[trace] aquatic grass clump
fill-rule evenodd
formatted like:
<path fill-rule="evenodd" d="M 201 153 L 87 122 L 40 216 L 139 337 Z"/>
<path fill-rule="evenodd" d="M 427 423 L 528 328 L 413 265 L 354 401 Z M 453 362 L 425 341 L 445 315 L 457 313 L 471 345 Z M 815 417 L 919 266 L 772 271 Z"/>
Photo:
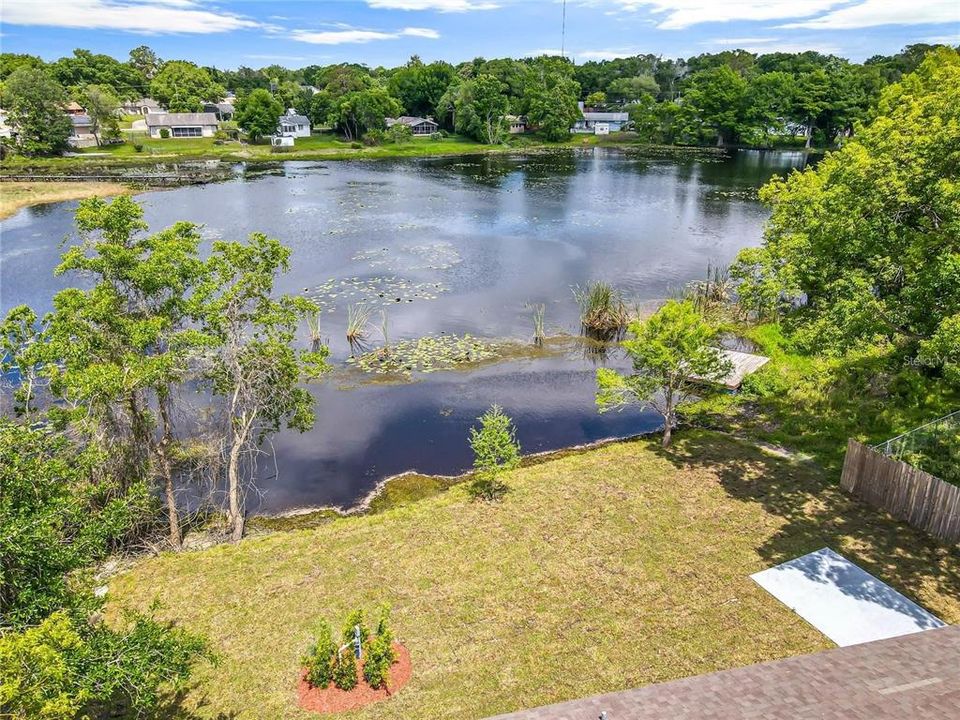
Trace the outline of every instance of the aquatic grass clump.
<path fill-rule="evenodd" d="M 443 335 L 439 336 L 428 335 L 420 338 L 395 342 L 388 348 L 378 348 L 350 358 L 346 361 L 364 372 L 379 374 L 409 375 L 415 372 L 428 373 L 440 370 L 451 369 L 461 365 L 493 359 L 499 356 L 499 345 L 470 336 Z"/>
<path fill-rule="evenodd" d="M 368 306 L 361 304 L 355 304 L 347 306 L 347 325 L 346 336 L 348 341 L 352 343 L 362 341 L 366 336 L 371 314 L 371 310 Z"/>
<path fill-rule="evenodd" d="M 573 287 L 573 293 L 580 309 L 582 329 L 588 334 L 603 340 L 614 339 L 624 331 L 629 321 L 629 312 L 620 292 L 607 283 L 600 281 L 596 281 L 584 287 L 578 286 Z"/>
<path fill-rule="evenodd" d="M 321 342 L 322 338 L 320 326 L 320 321 L 322 310 L 318 307 L 315 306 L 315 308 L 305 314 L 305 318 L 309 331 L 311 342 L 316 344 Z"/>
<path fill-rule="evenodd" d="M 712 316 L 730 306 L 735 288 L 735 284 L 730 275 L 729 266 L 715 265 L 708 263 L 705 279 L 691 282 L 686 285 L 683 295 L 685 300 L 690 300 L 698 311 L 702 314 Z"/>
<path fill-rule="evenodd" d="M 533 306 L 534 340 L 535 345 L 542 346 L 545 338 L 544 326 L 545 306 L 544 304 L 538 304 Z"/>

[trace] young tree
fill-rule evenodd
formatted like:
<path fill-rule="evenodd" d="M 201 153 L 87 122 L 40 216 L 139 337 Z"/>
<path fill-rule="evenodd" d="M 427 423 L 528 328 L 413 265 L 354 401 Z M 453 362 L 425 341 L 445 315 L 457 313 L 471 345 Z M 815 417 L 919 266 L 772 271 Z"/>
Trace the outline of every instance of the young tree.
<path fill-rule="evenodd" d="M 108 86 L 88 85 L 83 94 L 84 106 L 91 120 L 91 129 L 99 146 L 103 136 L 116 137 L 120 134 L 116 114 L 119 107 L 119 101 Z"/>
<path fill-rule="evenodd" d="M 66 102 L 66 94 L 62 86 L 48 75 L 45 70 L 20 67 L 9 76 L 3 86 L 3 103 L 9 113 L 9 122 L 16 130 L 15 146 L 20 153 L 30 156 L 58 153 L 67 147 L 67 141 L 72 129 L 71 121 L 63 111 L 63 106 Z"/>
<path fill-rule="evenodd" d="M 488 144 L 496 144 L 502 141 L 506 133 L 505 116 L 509 109 L 505 85 L 492 75 L 481 74 L 460 84 L 454 102 L 456 131 Z"/>
<path fill-rule="evenodd" d="M 224 88 L 213 81 L 208 72 L 192 63 L 183 61 L 167 61 L 161 68 L 150 83 L 150 93 L 160 104 L 166 106 L 170 112 L 200 112 L 204 102 L 218 101 L 225 93 Z"/>
<path fill-rule="evenodd" d="M 273 135 L 277 129 L 279 118 L 283 111 L 283 106 L 269 91 L 261 89 L 255 89 L 238 103 L 235 119 L 239 126 L 255 141 L 265 136 Z"/>
<path fill-rule="evenodd" d="M 224 442 L 226 455 L 229 520 L 233 541 L 241 540 L 245 523 L 245 497 L 254 480 L 255 468 L 252 459 L 265 439 L 285 426 L 303 432 L 312 427 L 314 420 L 312 395 L 300 385 L 303 380 L 319 376 L 326 368 L 326 347 L 314 352 L 300 352 L 290 347 L 301 318 L 315 308 L 308 300 L 288 296 L 272 297 L 277 274 L 288 271 L 290 251 L 278 241 L 255 232 L 247 243 L 215 241 L 207 267 L 208 273 L 193 297 L 194 309 L 212 349 L 205 375 L 215 395 L 223 399 L 227 424 Z"/>
<path fill-rule="evenodd" d="M 520 466 L 520 448 L 512 421 L 498 405 L 494 405 L 479 418 L 481 428 L 471 427 L 469 441 L 474 454 L 474 468 L 476 476 L 470 487 L 470 492 L 474 497 L 489 500 L 496 500 L 504 494 L 506 487 L 499 477 L 504 473 Z"/>
<path fill-rule="evenodd" d="M 633 363 L 633 374 L 624 376 L 609 368 L 602 368 L 597 371 L 597 403 L 601 412 L 635 403 L 650 406 L 664 418 L 663 447 L 670 444 L 677 406 L 696 393 L 703 394 L 703 383 L 721 380 L 730 370 L 730 365 L 713 346 L 718 332 L 703 319 L 690 301 L 669 301 L 646 321 L 635 321 L 629 327 L 632 337 L 622 343 Z"/>

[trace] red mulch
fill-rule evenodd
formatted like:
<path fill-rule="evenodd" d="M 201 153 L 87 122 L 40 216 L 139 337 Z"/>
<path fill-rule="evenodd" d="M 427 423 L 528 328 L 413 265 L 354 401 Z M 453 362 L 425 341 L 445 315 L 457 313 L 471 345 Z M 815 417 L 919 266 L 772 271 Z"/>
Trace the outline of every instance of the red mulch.
<path fill-rule="evenodd" d="M 331 684 L 326 689 L 314 688 L 306 681 L 306 669 L 302 672 L 298 689 L 300 706 L 307 710 L 323 713 L 335 713 L 358 708 L 387 699 L 398 692 L 411 679 L 412 669 L 409 651 L 402 644 L 393 644 L 397 659 L 390 668 L 388 685 L 384 688 L 371 688 L 362 677 L 362 659 L 358 664 L 358 684 L 352 691 L 344 691 Z"/>

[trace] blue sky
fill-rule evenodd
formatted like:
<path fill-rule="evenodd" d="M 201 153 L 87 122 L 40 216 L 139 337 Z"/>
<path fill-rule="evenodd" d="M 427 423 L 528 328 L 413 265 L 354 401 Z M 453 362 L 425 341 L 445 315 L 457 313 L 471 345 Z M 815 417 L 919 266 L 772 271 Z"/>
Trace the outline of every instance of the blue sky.
<path fill-rule="evenodd" d="M 163 59 L 186 59 L 223 68 L 256 67 L 277 63 L 291 67 L 347 61 L 390 66 L 403 63 L 413 53 L 426 60 L 443 59 L 456 63 L 478 56 L 494 57 L 560 53 L 562 0 L 348 0 L 328 1 L 288 0 L 269 2 L 250 0 L 4 0 L 0 8 L 0 45 L 5 52 L 27 52 L 52 60 L 80 47 L 126 59 L 129 48 L 148 43 Z M 960 44 L 960 0 L 592 0 L 566 0 L 565 51 L 578 62 L 649 52 L 672 58 L 739 47 L 757 52 L 812 49 L 860 60 L 877 53 L 890 54 L 915 41 Z"/>

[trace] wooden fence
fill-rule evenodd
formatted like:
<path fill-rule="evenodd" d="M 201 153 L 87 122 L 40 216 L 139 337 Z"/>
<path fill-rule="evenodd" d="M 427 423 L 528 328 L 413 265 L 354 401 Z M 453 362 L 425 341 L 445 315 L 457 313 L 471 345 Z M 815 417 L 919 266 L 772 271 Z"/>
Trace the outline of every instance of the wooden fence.
<path fill-rule="evenodd" d="M 949 544 L 960 542 L 960 487 L 945 482 L 904 462 L 888 457 L 850 438 L 847 449 L 841 479 L 841 487 L 846 491 L 906 522 Z"/>

